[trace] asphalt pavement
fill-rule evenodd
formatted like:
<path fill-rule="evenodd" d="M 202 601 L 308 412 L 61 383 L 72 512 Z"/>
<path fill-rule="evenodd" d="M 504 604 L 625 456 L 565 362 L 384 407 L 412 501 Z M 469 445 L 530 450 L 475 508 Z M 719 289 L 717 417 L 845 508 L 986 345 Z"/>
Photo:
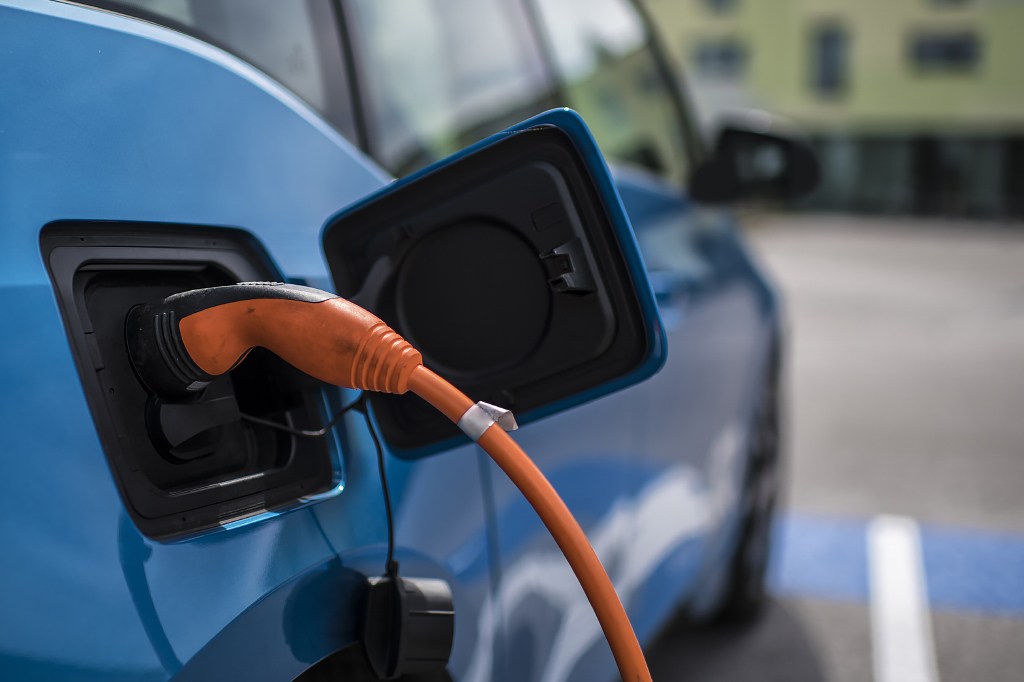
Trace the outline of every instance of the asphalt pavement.
<path fill-rule="evenodd" d="M 748 232 L 758 255 L 786 295 L 790 335 L 788 371 L 789 427 L 787 506 L 777 528 L 771 577 L 774 598 L 764 617 L 749 627 L 695 627 L 681 620 L 669 626 L 651 653 L 652 673 L 661 682 L 804 680 L 899 682 L 1024 681 L 1024 225 L 800 215 L 754 220 Z"/>

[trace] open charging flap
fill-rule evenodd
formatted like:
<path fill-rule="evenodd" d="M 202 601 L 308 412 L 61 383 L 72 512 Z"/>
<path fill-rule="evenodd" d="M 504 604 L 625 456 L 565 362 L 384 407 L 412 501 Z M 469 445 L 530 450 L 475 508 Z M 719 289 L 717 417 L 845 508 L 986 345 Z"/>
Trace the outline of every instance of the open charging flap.
<path fill-rule="evenodd" d="M 572 110 L 558 109 L 539 115 L 394 183 L 332 217 L 324 228 L 323 245 L 337 293 L 376 313 L 422 352 L 425 364 L 474 398 L 513 410 L 520 425 L 635 383 L 655 373 L 664 362 L 663 329 L 630 224 L 600 151 L 581 118 Z M 418 397 L 375 394 L 370 398 L 384 438 L 398 456 L 418 457 L 455 444 L 462 433 Z"/>

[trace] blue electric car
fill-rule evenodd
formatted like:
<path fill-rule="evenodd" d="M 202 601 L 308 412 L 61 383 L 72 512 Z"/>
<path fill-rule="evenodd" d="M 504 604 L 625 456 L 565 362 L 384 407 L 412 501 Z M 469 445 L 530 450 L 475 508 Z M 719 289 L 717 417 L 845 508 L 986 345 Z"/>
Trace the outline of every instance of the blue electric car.
<path fill-rule="evenodd" d="M 766 557 L 778 481 L 778 409 L 783 340 L 778 297 L 748 254 L 727 203 L 752 196 L 792 197 L 813 185 L 814 164 L 805 148 L 756 117 L 725 127 L 709 150 L 692 127 L 684 99 L 640 8 L 628 0 L 181 0 L 0 0 L 0 351 L 2 462 L 0 501 L 0 680 L 373 680 L 364 647 L 367 580 L 383 572 L 388 527 L 374 441 L 381 437 L 393 510 L 394 552 L 404 576 L 443 581 L 450 591 L 455 634 L 446 668 L 406 680 L 612 680 L 614 663 L 583 592 L 535 513 L 482 451 L 406 399 L 371 398 L 369 416 L 351 409 L 318 439 L 293 433 L 320 429 L 358 396 L 312 380 L 261 349 L 194 399 L 166 402 L 140 384 L 126 353 L 125 318 L 134 307 L 184 290 L 252 280 L 286 281 L 338 292 L 368 306 L 423 347 L 426 359 L 477 398 L 510 408 L 524 419 L 516 438 L 555 485 L 589 536 L 645 644 L 681 609 L 696 619 L 751 617 L 763 599 Z M 516 141 L 541 145 L 586 182 L 551 173 Z M 618 241 L 604 246 L 571 235 L 605 222 Z M 451 311 L 472 300 L 473 333 Z M 600 324 L 570 312 L 590 302 Z M 457 226 L 427 233 L 427 218 Z M 563 229 L 550 250 L 533 247 Z M 609 314 L 619 298 L 633 313 Z"/>

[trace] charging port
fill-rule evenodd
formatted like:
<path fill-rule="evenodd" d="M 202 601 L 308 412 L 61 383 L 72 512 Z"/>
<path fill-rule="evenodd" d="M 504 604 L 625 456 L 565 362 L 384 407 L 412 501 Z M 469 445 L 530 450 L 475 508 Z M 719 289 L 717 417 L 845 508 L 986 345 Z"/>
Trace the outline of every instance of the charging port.
<path fill-rule="evenodd" d="M 235 230 L 145 224 L 63 222 L 45 227 L 40 242 L 48 266 L 85 392 L 105 451 L 127 507 L 138 527 L 150 537 L 167 538 L 200 532 L 234 520 L 297 503 L 299 499 L 331 489 L 340 480 L 340 459 L 332 438 L 306 439 L 242 419 L 242 413 L 301 429 L 317 429 L 327 418 L 324 385 L 296 370 L 272 354 L 256 348 L 237 370 L 218 378 L 194 397 L 179 402 L 162 400 L 146 389 L 133 370 L 125 345 L 125 319 L 132 307 L 185 290 L 244 281 L 280 279 L 263 250 L 249 234 Z"/>

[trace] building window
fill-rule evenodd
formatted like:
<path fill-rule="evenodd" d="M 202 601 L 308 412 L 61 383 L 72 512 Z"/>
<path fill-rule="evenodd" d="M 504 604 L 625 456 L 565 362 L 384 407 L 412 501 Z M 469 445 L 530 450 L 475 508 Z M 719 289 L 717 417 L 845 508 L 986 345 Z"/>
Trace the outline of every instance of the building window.
<path fill-rule="evenodd" d="M 704 5 L 712 12 L 716 14 L 724 14 L 733 11 L 738 3 L 738 0 L 703 0 Z"/>
<path fill-rule="evenodd" d="M 848 83 L 849 39 L 846 29 L 840 25 L 830 24 L 818 27 L 811 35 L 811 86 L 821 96 L 838 96 L 846 90 Z"/>
<path fill-rule="evenodd" d="M 698 44 L 692 55 L 696 73 L 703 77 L 724 80 L 736 80 L 744 75 L 748 59 L 746 48 L 736 40 L 730 39 L 704 41 Z"/>
<path fill-rule="evenodd" d="M 920 34 L 911 38 L 909 49 L 909 57 L 914 67 L 920 72 L 968 72 L 974 70 L 980 61 L 981 53 L 981 45 L 976 35 L 969 31 L 958 31 L 960 32 Z"/>

